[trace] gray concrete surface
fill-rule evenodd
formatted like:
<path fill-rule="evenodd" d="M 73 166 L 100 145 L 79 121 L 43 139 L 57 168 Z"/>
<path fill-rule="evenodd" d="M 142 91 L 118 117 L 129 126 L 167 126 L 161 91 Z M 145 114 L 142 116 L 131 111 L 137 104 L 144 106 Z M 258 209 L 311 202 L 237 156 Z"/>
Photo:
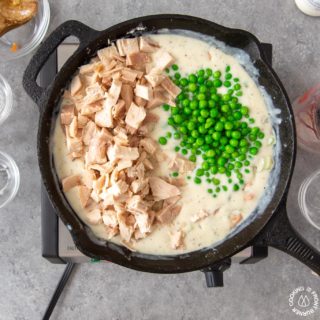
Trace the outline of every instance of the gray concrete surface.
<path fill-rule="evenodd" d="M 52 319 L 193 319 L 284 319 L 299 319 L 291 312 L 288 302 L 290 292 L 299 286 L 310 286 L 320 294 L 320 280 L 310 273 L 309 269 L 289 256 L 275 250 L 270 250 L 270 258 L 256 265 L 233 265 L 226 275 L 224 288 L 206 289 L 203 275 L 199 272 L 180 275 L 156 275 L 140 273 L 110 264 L 88 264 L 79 266 L 53 314 Z M 20 169 L 22 179 L 19 193 L 12 203 L 0 211 L 0 320 L 23 319 L 40 319 L 65 266 L 51 264 L 41 257 L 40 226 L 40 178 L 36 156 L 36 138 L 38 115 L 37 108 L 24 92 L 21 83 L 21 76 L 30 58 L 28 56 L 11 63 L 5 63 L 0 59 L 0 72 L 6 76 L 14 91 L 15 97 L 14 111 L 5 124 L 0 126 L 0 149 L 14 156 Z M 143 15 L 159 13 L 180 13 L 196 15 L 232 27 L 250 30 L 262 41 L 271 42 L 274 46 L 274 66 L 292 99 L 319 80 L 320 68 L 319 60 L 320 44 L 319 40 L 320 19 L 308 17 L 297 10 L 293 0 L 271 1 L 254 0 L 184 1 L 171 0 L 159 1 L 103 1 L 50 0 L 52 15 L 49 32 L 67 19 L 77 19 L 97 29 L 102 29 L 127 19 Z M 298 223 L 301 230 L 319 245 L 319 234 L 307 228 L 301 218 Z M 320 319 L 320 309 L 313 315 L 305 319 Z"/>

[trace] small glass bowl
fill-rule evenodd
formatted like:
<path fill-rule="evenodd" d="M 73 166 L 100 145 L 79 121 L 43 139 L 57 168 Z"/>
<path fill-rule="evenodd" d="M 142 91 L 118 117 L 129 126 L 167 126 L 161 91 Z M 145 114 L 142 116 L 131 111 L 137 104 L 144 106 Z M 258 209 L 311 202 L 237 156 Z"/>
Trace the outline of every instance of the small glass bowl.
<path fill-rule="evenodd" d="M 4 207 L 7 204 L 12 200 L 13 200 L 19 188 L 20 182 L 20 177 L 19 170 L 14 160 L 8 155 L 0 151 L 0 208 Z"/>
<path fill-rule="evenodd" d="M 0 124 L 4 122 L 8 117 L 11 112 L 13 103 L 13 96 L 12 91 L 10 86 L 3 76 L 0 73 Z"/>
<path fill-rule="evenodd" d="M 302 213 L 309 223 L 320 231 L 320 170 L 318 170 L 305 179 L 301 185 L 299 190 L 298 199 L 299 206 Z"/>
<path fill-rule="evenodd" d="M 7 61 L 16 59 L 26 55 L 36 48 L 40 43 L 43 39 L 47 31 L 49 25 L 50 17 L 50 9 L 49 5 L 48 0 L 38 0 L 38 11 L 35 17 L 27 23 L 8 32 L 3 35 L 0 39 L 0 55 L 1 59 Z M 13 46 L 17 46 L 15 50 L 13 50 Z"/>

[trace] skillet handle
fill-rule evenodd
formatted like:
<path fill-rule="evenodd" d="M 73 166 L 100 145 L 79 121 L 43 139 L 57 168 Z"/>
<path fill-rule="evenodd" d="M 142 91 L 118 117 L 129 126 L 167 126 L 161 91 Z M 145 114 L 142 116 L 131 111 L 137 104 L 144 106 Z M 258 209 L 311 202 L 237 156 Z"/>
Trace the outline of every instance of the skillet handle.
<path fill-rule="evenodd" d="M 37 77 L 43 66 L 46 62 L 50 56 L 63 41 L 63 40 L 69 36 L 74 36 L 79 39 L 80 43 L 79 48 L 78 46 L 77 51 L 79 51 L 85 47 L 90 39 L 99 32 L 77 21 L 73 20 L 69 20 L 60 25 L 57 29 L 52 32 L 48 37 L 41 45 L 29 63 L 24 73 L 23 78 L 23 86 L 28 95 L 33 99 L 35 103 L 39 106 L 42 97 L 47 88 L 40 87 L 37 83 Z"/>
<path fill-rule="evenodd" d="M 294 257 L 306 265 L 317 274 L 320 275 L 320 252 L 300 236 L 295 230 L 289 220 L 286 209 L 286 198 L 280 205 L 278 211 L 270 221 L 262 232 L 254 242 L 255 245 L 270 246 L 282 251 Z"/>

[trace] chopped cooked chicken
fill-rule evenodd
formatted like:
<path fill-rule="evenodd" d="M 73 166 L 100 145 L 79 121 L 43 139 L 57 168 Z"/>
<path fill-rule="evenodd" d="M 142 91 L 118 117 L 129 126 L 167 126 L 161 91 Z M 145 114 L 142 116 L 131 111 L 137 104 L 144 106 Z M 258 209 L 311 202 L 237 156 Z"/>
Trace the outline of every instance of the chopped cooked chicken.
<path fill-rule="evenodd" d="M 125 181 L 120 180 L 116 182 L 108 189 L 108 193 L 112 194 L 114 196 L 118 196 L 125 193 L 128 189 L 129 186 L 128 185 Z"/>
<path fill-rule="evenodd" d="M 137 67 L 137 68 L 145 66 L 147 63 L 151 62 L 151 58 L 150 57 L 147 53 L 143 52 L 135 52 L 137 53 L 132 53 L 126 56 L 126 65 L 129 66 Z"/>
<path fill-rule="evenodd" d="M 152 193 L 156 200 L 160 200 L 169 198 L 175 196 L 177 196 L 181 194 L 180 190 L 175 186 L 168 183 L 162 179 L 158 177 L 149 177 L 149 182 Z"/>
<path fill-rule="evenodd" d="M 166 91 L 161 87 L 157 87 L 154 90 L 154 95 L 152 100 L 148 101 L 147 107 L 148 109 L 152 109 L 160 106 L 170 101 L 166 95 Z M 158 89 L 160 88 L 160 90 Z"/>
<path fill-rule="evenodd" d="M 153 92 L 151 87 L 147 85 L 136 85 L 134 92 L 136 96 L 140 97 L 148 101 L 150 101 L 153 97 Z"/>
<path fill-rule="evenodd" d="M 88 204 L 89 199 L 90 197 L 91 191 L 92 190 L 85 186 L 80 186 L 79 189 L 79 196 L 80 202 L 83 208 L 85 208 Z"/>
<path fill-rule="evenodd" d="M 159 85 L 165 80 L 166 76 L 162 74 L 150 73 L 146 75 L 145 74 L 145 79 L 153 86 L 151 87 L 155 87 Z"/>
<path fill-rule="evenodd" d="M 173 249 L 182 249 L 184 246 L 184 241 L 185 233 L 181 230 L 177 231 L 175 231 L 175 232 L 171 234 L 171 245 Z"/>
<path fill-rule="evenodd" d="M 132 38 L 128 39 L 120 39 L 116 41 L 117 47 L 121 56 L 125 56 L 130 54 L 139 52 L 140 51 L 139 48 L 138 39 L 136 38 Z"/>
<path fill-rule="evenodd" d="M 117 166 L 117 170 L 121 171 L 122 170 L 128 168 L 132 166 L 132 160 L 122 159 L 118 162 Z"/>
<path fill-rule="evenodd" d="M 232 213 L 231 213 L 229 217 L 229 221 L 230 229 L 234 228 L 243 218 L 242 214 L 241 213 L 241 212 L 236 211 Z"/>
<path fill-rule="evenodd" d="M 200 221 L 201 220 L 209 216 L 209 213 L 205 210 L 202 209 L 198 212 L 200 213 L 198 213 L 192 217 L 191 216 L 191 221 L 194 222 Z"/>
<path fill-rule="evenodd" d="M 84 128 L 89 121 L 89 118 L 86 116 L 79 114 L 78 115 L 78 127 L 82 129 Z"/>
<path fill-rule="evenodd" d="M 146 201 L 142 200 L 142 197 L 139 195 L 133 195 L 129 200 L 127 204 L 127 209 L 129 212 L 136 213 L 148 213 L 149 206 L 148 205 Z"/>
<path fill-rule="evenodd" d="M 77 117 L 73 117 L 73 119 L 70 124 L 69 129 L 69 133 L 70 137 L 75 138 L 77 137 L 78 127 L 78 121 Z"/>
<path fill-rule="evenodd" d="M 159 162 L 168 160 L 166 153 L 160 150 L 158 143 L 148 135 L 159 120 L 159 116 L 145 109 L 158 107 L 165 103 L 174 105 L 174 100 L 180 91 L 162 70 L 174 63 L 174 59 L 168 52 L 161 50 L 156 42 L 146 36 L 138 38 L 120 39 L 113 45 L 99 50 L 90 63 L 79 68 L 79 72 L 72 80 L 69 89 L 64 92 L 64 101 L 60 115 L 60 121 L 65 134 L 66 144 L 70 159 L 79 159 L 82 163 L 84 170 L 81 175 L 72 175 L 61 180 L 65 192 L 77 186 L 80 204 L 85 210 L 85 222 L 92 225 L 101 224 L 105 231 L 106 238 L 110 239 L 119 234 L 120 242 L 133 251 L 133 242 L 146 237 L 152 232 L 154 223 L 171 224 L 181 211 L 181 205 L 177 203 L 181 197 L 179 188 L 182 184 L 180 180 L 185 178 L 158 177 L 156 171 Z M 178 158 L 171 161 L 170 166 L 181 173 L 193 170 L 194 164 L 187 160 Z M 173 248 L 182 248 L 184 233 L 179 231 L 173 235 L 172 244 Z"/>
<path fill-rule="evenodd" d="M 136 222 L 136 224 L 138 227 L 141 234 L 149 233 L 151 230 L 151 220 L 148 214 L 149 213 L 143 213 L 139 212 L 134 214 Z"/>
<path fill-rule="evenodd" d="M 113 145 L 108 148 L 107 153 L 108 157 L 110 161 L 114 161 L 120 159 L 132 160 L 133 161 L 137 159 L 138 159 L 139 155 L 138 148 L 132 147 L 134 148 L 117 145 Z"/>
<path fill-rule="evenodd" d="M 104 224 L 109 227 L 112 228 L 116 228 L 118 225 L 118 221 L 116 212 L 113 210 L 106 210 L 104 211 L 103 212 L 102 219 Z"/>
<path fill-rule="evenodd" d="M 136 194 L 147 187 L 148 185 L 148 179 L 136 179 L 138 180 L 134 180 L 131 184 L 131 188 L 132 192 Z"/>
<path fill-rule="evenodd" d="M 130 85 L 126 84 L 123 84 L 122 86 L 120 95 L 121 97 L 125 102 L 126 110 L 128 110 L 133 100 L 133 89 Z"/>
<path fill-rule="evenodd" d="M 129 68 L 124 68 L 121 72 L 122 76 L 121 78 L 124 83 L 127 83 L 131 85 L 135 85 L 134 84 L 138 75 L 138 72 Z"/>
<path fill-rule="evenodd" d="M 101 223 L 101 210 L 99 209 L 93 209 L 93 210 L 86 212 L 86 220 L 87 220 L 89 224 L 96 225 L 100 223 Z"/>
<path fill-rule="evenodd" d="M 72 121 L 75 114 L 75 110 L 74 105 L 64 105 L 61 110 L 60 116 L 61 124 L 64 125 L 70 125 Z"/>
<path fill-rule="evenodd" d="M 71 175 L 73 176 L 69 176 L 63 179 L 62 178 L 62 183 L 63 191 L 66 192 L 75 187 L 80 185 L 81 183 L 81 175 Z"/>
<path fill-rule="evenodd" d="M 82 131 L 82 138 L 83 142 L 85 145 L 89 145 L 91 140 L 95 135 L 97 131 L 98 130 L 96 125 L 93 121 L 89 121 L 85 126 Z"/>
<path fill-rule="evenodd" d="M 182 208 L 180 205 L 172 204 L 170 204 L 165 206 L 160 210 L 159 210 L 156 217 L 159 222 L 163 224 L 167 224 L 172 223 L 174 219 L 178 216 Z"/>
<path fill-rule="evenodd" d="M 146 151 L 147 152 L 152 155 L 155 153 L 158 148 L 158 145 L 156 141 L 155 141 L 151 138 L 144 138 L 140 140 L 139 146 L 143 147 Z"/>
<path fill-rule="evenodd" d="M 92 189 L 93 185 L 93 181 L 97 180 L 96 179 L 96 177 L 93 171 L 94 170 L 86 170 L 82 176 L 81 180 L 82 182 L 87 188 Z"/>
<path fill-rule="evenodd" d="M 95 114 L 95 120 L 96 124 L 102 127 L 109 127 L 107 128 L 113 127 L 113 123 L 112 108 L 117 102 L 120 95 L 121 90 L 122 82 L 116 79 L 114 79 L 111 86 L 107 97 L 104 103 L 103 108 L 103 109 Z"/>
<path fill-rule="evenodd" d="M 166 68 L 172 65 L 174 61 L 174 59 L 171 54 L 166 51 L 161 51 L 156 58 L 156 69 L 163 71 Z"/>
<path fill-rule="evenodd" d="M 180 93 L 181 91 L 181 89 L 173 83 L 169 77 L 167 77 L 161 82 L 161 86 L 168 92 L 171 97 L 175 99 Z"/>
<path fill-rule="evenodd" d="M 157 51 L 160 47 L 158 43 L 151 39 L 152 38 L 147 37 L 143 36 L 145 37 L 140 37 L 139 40 L 140 50 L 144 52 L 148 52 L 149 53 Z"/>
<path fill-rule="evenodd" d="M 99 83 L 95 83 L 87 87 L 86 88 L 86 94 L 84 103 L 87 104 L 91 104 L 104 98 L 104 92 Z"/>
<path fill-rule="evenodd" d="M 134 231 L 134 223 L 133 225 L 129 218 L 130 217 L 128 213 L 122 212 L 123 213 L 118 213 L 117 215 L 119 226 L 120 235 L 123 240 L 127 242 L 129 242 L 130 241 Z"/>
<path fill-rule="evenodd" d="M 119 55 L 117 48 L 114 46 L 110 46 L 105 48 L 104 48 L 97 51 L 97 54 L 100 59 L 102 62 L 103 63 L 107 65 L 111 62 L 110 61 Z"/>
<path fill-rule="evenodd" d="M 142 107 L 138 107 L 136 104 L 132 103 L 131 103 L 130 107 L 127 113 L 125 120 L 126 124 L 135 129 L 138 129 L 140 125 L 145 118 L 146 116 L 146 112 L 144 108 Z"/>
<path fill-rule="evenodd" d="M 169 168 L 175 171 L 177 171 L 181 174 L 185 174 L 194 170 L 196 166 L 196 164 L 195 163 L 188 160 L 179 155 L 175 155 L 175 156 L 169 163 Z"/>
<path fill-rule="evenodd" d="M 82 83 L 80 78 L 78 74 L 77 76 L 74 77 L 71 82 L 70 88 L 71 96 L 75 96 L 79 91 L 82 87 Z"/>

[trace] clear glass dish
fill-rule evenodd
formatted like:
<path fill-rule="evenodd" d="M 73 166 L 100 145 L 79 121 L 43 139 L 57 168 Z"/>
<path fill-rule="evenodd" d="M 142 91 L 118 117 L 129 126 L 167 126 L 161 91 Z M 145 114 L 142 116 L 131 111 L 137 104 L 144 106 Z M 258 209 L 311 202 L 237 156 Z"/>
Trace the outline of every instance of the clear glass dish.
<path fill-rule="evenodd" d="M 37 15 L 33 19 L 27 23 L 17 28 L 12 30 L 0 37 L 0 59 L 7 61 L 16 59 L 21 57 L 29 53 L 35 49 L 40 43 L 43 39 L 47 31 L 49 25 L 50 17 L 50 9 L 49 5 L 48 0 L 38 0 L 39 6 Z M 14 46 L 17 48 L 13 50 Z"/>
<path fill-rule="evenodd" d="M 304 180 L 300 187 L 298 198 L 299 205 L 300 209 L 304 216 L 311 225 L 320 230 L 320 169 L 309 176 L 309 177 Z"/>
<path fill-rule="evenodd" d="M 10 86 L 3 76 L 0 73 L 0 124 L 4 122 L 8 117 L 12 109 L 13 101 L 13 96 L 12 91 Z"/>
<path fill-rule="evenodd" d="M 19 170 L 14 160 L 8 155 L 0 151 L 0 208 L 4 207 L 7 204 L 15 197 L 19 188 L 20 182 L 20 175 Z"/>

